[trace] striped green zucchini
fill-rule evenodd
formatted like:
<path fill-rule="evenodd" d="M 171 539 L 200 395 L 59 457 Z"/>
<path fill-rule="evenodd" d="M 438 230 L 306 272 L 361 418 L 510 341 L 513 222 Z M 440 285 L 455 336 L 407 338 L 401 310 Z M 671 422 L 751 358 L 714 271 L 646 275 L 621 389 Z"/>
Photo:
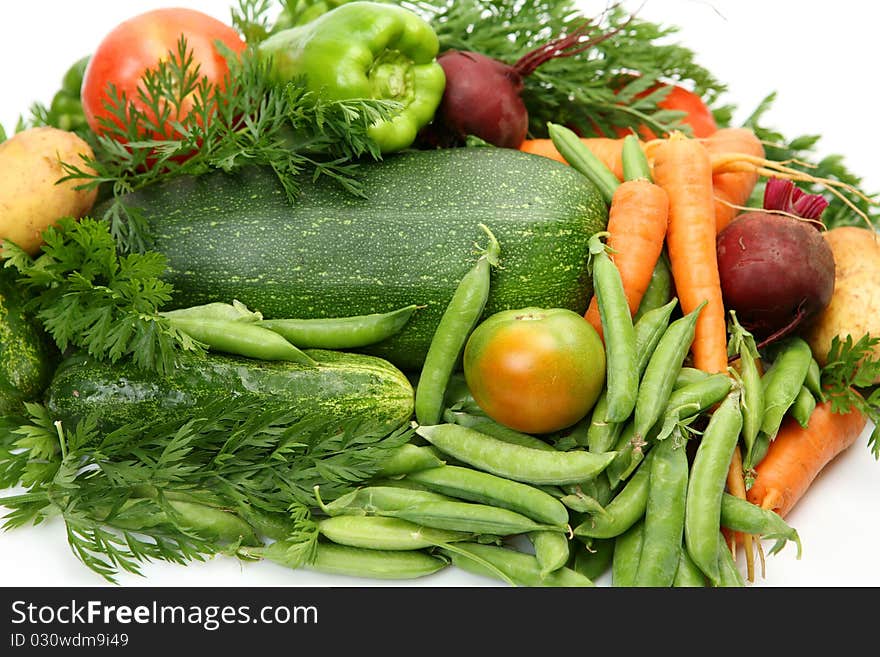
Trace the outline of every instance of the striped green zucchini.
<path fill-rule="evenodd" d="M 582 313 L 592 292 L 588 268 L 588 238 L 607 223 L 607 208 L 594 185 L 570 167 L 550 159 L 509 149 L 487 147 L 411 151 L 361 165 L 358 170 L 367 198 L 351 195 L 329 178 L 303 179 L 299 198 L 292 205 L 271 170 L 255 168 L 234 174 L 216 173 L 180 178 L 132 193 L 123 202 L 141 211 L 152 231 L 151 248 L 166 255 L 169 265 L 167 279 L 175 286 L 174 308 L 236 298 L 268 319 L 334 317 L 384 312 L 410 304 L 423 306 L 399 334 L 365 349 L 408 371 L 421 366 L 437 324 L 461 277 L 468 270 L 485 235 L 478 225 L 485 222 L 502 243 L 501 267 L 495 270 L 484 315 L 519 307 L 565 307 Z"/>

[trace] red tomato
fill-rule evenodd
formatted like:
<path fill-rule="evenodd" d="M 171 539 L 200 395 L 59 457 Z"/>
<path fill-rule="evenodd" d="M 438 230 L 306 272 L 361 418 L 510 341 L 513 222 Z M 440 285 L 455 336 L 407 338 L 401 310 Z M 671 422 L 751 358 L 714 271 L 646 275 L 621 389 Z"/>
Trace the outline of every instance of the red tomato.
<path fill-rule="evenodd" d="M 603 343 L 594 328 L 579 314 L 566 309 L 526 308 L 499 312 L 489 317 L 475 328 L 465 346 L 463 364 L 465 379 L 472 395 L 479 406 L 492 419 L 511 428 L 528 433 L 541 434 L 569 427 L 584 417 L 593 407 L 604 386 L 606 361 Z"/>
<path fill-rule="evenodd" d="M 670 91 L 664 99 L 658 103 L 658 107 L 668 110 L 681 111 L 686 113 L 681 122 L 691 127 L 694 137 L 703 138 L 711 136 L 718 128 L 712 112 L 698 95 L 680 86 L 672 84 L 660 85 L 652 87 L 638 96 L 644 96 L 663 86 L 670 87 Z M 641 126 L 638 130 L 639 136 L 646 141 L 656 139 L 657 135 L 652 130 L 645 126 Z M 632 131 L 628 128 L 618 128 L 616 131 L 619 136 L 625 136 Z"/>
<path fill-rule="evenodd" d="M 712 112 L 698 95 L 678 85 L 666 85 L 671 87 L 670 92 L 658 105 L 664 109 L 682 111 L 687 113 L 682 122 L 690 126 L 693 131 L 693 137 L 702 138 L 711 136 L 718 128 Z M 647 134 L 652 131 L 646 130 Z M 653 138 L 649 136 L 645 139 Z"/>
<path fill-rule="evenodd" d="M 84 112 L 90 128 L 98 134 L 104 131 L 98 119 L 107 118 L 119 123 L 103 105 L 109 98 L 107 91 L 110 83 L 141 111 L 146 112 L 149 119 L 155 122 L 155 115 L 139 101 L 137 89 L 145 70 L 155 68 L 161 59 L 167 59 L 170 53 L 176 54 L 181 34 L 185 37 L 188 51 L 192 53 L 194 65 L 198 65 L 200 74 L 214 84 L 221 84 L 228 71 L 227 62 L 214 45 L 218 39 L 234 52 L 241 52 L 246 44 L 232 27 L 204 13 L 188 9 L 169 8 L 149 11 L 122 22 L 105 37 L 92 56 L 85 72 L 81 93 Z M 193 103 L 190 96 L 183 104 L 179 113 L 170 119 L 180 121 L 190 112 Z M 173 136 L 173 130 L 167 125 L 153 137 L 168 138 Z"/>

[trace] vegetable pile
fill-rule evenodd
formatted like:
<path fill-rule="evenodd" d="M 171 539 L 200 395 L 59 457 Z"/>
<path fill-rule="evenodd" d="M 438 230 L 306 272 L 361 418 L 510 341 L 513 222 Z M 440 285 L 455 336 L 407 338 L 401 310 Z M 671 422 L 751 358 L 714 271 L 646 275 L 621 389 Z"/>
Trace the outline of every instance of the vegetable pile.
<path fill-rule="evenodd" d="M 60 517 L 75 558 L 110 582 L 154 559 L 181 564 L 217 556 L 369 578 L 421 578 L 454 567 L 516 586 L 590 586 L 607 576 L 613 586 L 746 586 L 790 542 L 801 556 L 801 538 L 786 518 L 822 470 L 873 426 L 867 446 L 880 459 L 880 329 L 878 203 L 837 158 L 812 162 L 813 138 L 785 136 L 760 124 L 772 95 L 740 126 L 730 125 L 731 107 L 712 107 L 724 87 L 683 46 L 659 44 L 670 32 L 614 5 L 597 17 L 582 16 L 569 1 L 285 2 L 279 11 L 263 0 L 239 0 L 228 24 L 188 9 L 160 9 L 124 21 L 70 68 L 49 108 L 36 103 L 8 139 L 0 133 L 0 291 L 0 500 L 7 530 Z"/>

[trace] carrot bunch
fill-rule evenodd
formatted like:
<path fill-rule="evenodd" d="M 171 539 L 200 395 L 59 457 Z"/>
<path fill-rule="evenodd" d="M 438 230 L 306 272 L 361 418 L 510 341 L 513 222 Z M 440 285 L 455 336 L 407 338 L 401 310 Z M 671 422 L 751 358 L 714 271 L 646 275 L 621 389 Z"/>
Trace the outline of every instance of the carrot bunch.
<path fill-rule="evenodd" d="M 678 133 L 644 143 L 633 136 L 617 139 L 602 138 L 578 139 L 558 126 L 550 130 L 552 139 L 527 141 L 521 149 L 571 164 L 594 181 L 610 207 L 607 228 L 611 256 L 619 271 L 631 313 L 635 315 L 661 253 L 666 250 L 681 311 L 684 315 L 705 304 L 698 317 L 691 349 L 693 367 L 712 373 L 728 373 L 728 332 L 716 253 L 716 236 L 745 208 L 761 176 L 831 185 L 831 181 L 824 181 L 765 159 L 762 142 L 748 128 L 723 128 L 701 140 Z M 804 494 L 823 467 L 854 442 L 866 425 L 868 419 L 855 408 L 848 413 L 833 413 L 828 402 L 817 405 L 806 426 L 791 418 L 785 421 L 756 468 L 748 473 L 751 483 L 747 490 L 740 449 L 734 450 L 726 485 L 730 493 L 785 516 Z M 738 541 L 744 544 L 751 574 L 752 536 L 729 532 L 728 544 L 734 551 Z M 597 302 L 593 296 L 584 316 L 602 334 Z M 627 162 L 639 164 L 628 169 Z"/>

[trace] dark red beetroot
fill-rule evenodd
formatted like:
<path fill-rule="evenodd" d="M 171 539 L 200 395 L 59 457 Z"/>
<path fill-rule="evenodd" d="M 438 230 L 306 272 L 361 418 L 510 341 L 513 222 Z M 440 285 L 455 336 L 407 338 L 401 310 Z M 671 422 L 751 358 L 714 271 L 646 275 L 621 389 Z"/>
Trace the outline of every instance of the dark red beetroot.
<path fill-rule="evenodd" d="M 572 56 L 590 48 L 623 29 L 624 25 L 608 33 L 587 38 L 590 22 L 585 22 L 569 34 L 553 40 L 527 53 L 511 65 L 477 52 L 454 50 L 445 51 L 437 58 L 446 73 L 446 87 L 434 120 L 420 135 L 420 141 L 429 145 L 445 147 L 462 144 L 467 136 L 472 135 L 498 147 L 518 148 L 527 136 L 529 120 L 528 112 L 521 95 L 524 85 L 523 80 L 545 62 L 555 58 Z"/>
<path fill-rule="evenodd" d="M 834 287 L 835 264 L 832 251 L 815 224 L 827 204 L 820 196 L 805 194 L 788 181 L 770 180 L 765 193 L 764 209 L 742 213 L 724 228 L 717 236 L 717 257 L 723 297 L 726 309 L 735 310 L 740 324 L 754 335 L 759 344 L 763 346 L 790 334 L 829 304 Z M 781 210 L 801 217 L 788 216 L 766 210 Z"/>

